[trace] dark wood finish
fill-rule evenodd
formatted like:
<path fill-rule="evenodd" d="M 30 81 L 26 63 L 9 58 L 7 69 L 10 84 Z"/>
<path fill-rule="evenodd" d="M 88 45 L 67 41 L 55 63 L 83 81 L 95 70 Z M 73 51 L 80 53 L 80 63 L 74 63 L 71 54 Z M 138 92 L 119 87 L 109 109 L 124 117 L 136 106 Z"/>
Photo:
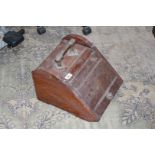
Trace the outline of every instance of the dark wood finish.
<path fill-rule="evenodd" d="M 71 34 L 64 37 L 60 43 L 55 49 L 42 63 L 37 69 L 32 72 L 36 93 L 38 99 L 49 104 L 52 104 L 77 116 L 88 121 L 98 121 L 106 108 L 123 82 L 121 78 L 108 62 L 93 44 L 84 38 L 78 35 Z"/>

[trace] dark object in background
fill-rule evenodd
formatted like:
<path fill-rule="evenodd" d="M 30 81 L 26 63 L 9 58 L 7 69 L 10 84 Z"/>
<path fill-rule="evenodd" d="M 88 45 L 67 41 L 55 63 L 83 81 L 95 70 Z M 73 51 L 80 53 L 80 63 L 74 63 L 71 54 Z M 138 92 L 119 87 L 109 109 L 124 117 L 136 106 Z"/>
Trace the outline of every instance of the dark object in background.
<path fill-rule="evenodd" d="M 8 47 L 14 47 L 21 43 L 23 40 L 24 42 L 24 36 L 22 35 L 26 32 L 24 31 L 26 30 L 22 29 L 21 30 L 17 32 L 13 31 L 8 31 L 8 32 L 4 34 L 3 41 L 8 44 Z"/>
<path fill-rule="evenodd" d="M 49 104 L 51 104 L 69 112 L 79 117 L 88 121 L 98 121 L 121 85 L 123 81 L 116 71 L 112 67 L 108 62 L 93 44 L 84 38 L 78 35 L 71 34 L 64 37 L 58 46 L 54 50 L 42 63 L 37 69 L 32 72 L 32 74 L 36 92 L 38 99 Z"/>
<path fill-rule="evenodd" d="M 155 26 L 153 26 L 152 32 L 155 38 Z"/>
<path fill-rule="evenodd" d="M 39 35 L 40 33 L 40 35 L 46 32 L 46 28 L 42 26 L 37 26 L 37 31 Z"/>
<path fill-rule="evenodd" d="M 82 31 L 84 35 L 87 35 L 91 33 L 92 32 L 91 28 L 87 26 L 83 26 L 83 30 Z"/>

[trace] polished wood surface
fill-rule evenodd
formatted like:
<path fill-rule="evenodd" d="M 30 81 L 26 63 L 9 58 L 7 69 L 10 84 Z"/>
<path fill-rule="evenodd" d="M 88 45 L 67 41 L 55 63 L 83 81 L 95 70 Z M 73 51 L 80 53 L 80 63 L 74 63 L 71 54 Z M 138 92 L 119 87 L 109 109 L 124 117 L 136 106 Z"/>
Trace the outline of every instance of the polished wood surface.
<path fill-rule="evenodd" d="M 103 113 L 110 102 L 121 85 L 123 81 L 116 71 L 112 67 L 108 62 L 93 44 L 86 39 L 78 35 L 72 34 L 64 37 L 60 43 L 55 49 L 41 64 L 37 69 L 32 72 L 33 79 L 36 92 L 38 99 L 46 103 L 54 105 L 75 115 L 85 120 L 90 121 L 99 121 Z"/>

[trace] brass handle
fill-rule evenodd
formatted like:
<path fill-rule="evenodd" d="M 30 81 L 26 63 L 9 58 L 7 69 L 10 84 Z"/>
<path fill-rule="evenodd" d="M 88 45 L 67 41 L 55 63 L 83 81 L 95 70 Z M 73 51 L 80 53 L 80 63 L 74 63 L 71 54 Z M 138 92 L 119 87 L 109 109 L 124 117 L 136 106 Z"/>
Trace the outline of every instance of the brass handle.
<path fill-rule="evenodd" d="M 61 53 L 57 55 L 55 61 L 56 62 L 58 67 L 61 67 L 62 65 L 62 61 L 64 58 L 64 57 L 68 50 L 70 48 L 75 44 L 76 40 L 74 39 L 70 39 L 66 45 L 65 49 L 64 50 L 60 52 Z"/>

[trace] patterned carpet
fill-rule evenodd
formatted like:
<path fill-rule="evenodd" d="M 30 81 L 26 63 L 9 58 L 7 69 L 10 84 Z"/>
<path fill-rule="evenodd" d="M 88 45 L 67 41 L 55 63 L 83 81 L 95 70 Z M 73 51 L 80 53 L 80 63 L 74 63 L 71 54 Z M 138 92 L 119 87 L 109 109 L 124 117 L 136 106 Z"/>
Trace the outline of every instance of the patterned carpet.
<path fill-rule="evenodd" d="M 123 78 L 124 82 L 117 94 L 110 104 L 99 122 L 91 123 L 80 119 L 68 113 L 53 106 L 49 105 L 37 100 L 35 94 L 34 87 L 32 82 L 31 71 L 35 69 L 49 54 L 56 46 L 60 41 L 63 36 L 72 33 L 76 33 L 82 35 L 82 27 L 47 27 L 47 32 L 42 35 L 38 35 L 36 31 L 36 27 L 24 27 L 26 32 L 25 35 L 25 41 L 17 47 L 11 49 L 5 48 L 0 51 L 0 128 L 80 128 L 155 128 L 155 59 L 155 40 L 151 32 L 151 28 L 147 27 L 92 27 L 93 33 L 86 37 L 92 42 L 93 42 L 121 76 Z M 6 27 L 10 30 L 18 30 L 22 27 Z"/>

